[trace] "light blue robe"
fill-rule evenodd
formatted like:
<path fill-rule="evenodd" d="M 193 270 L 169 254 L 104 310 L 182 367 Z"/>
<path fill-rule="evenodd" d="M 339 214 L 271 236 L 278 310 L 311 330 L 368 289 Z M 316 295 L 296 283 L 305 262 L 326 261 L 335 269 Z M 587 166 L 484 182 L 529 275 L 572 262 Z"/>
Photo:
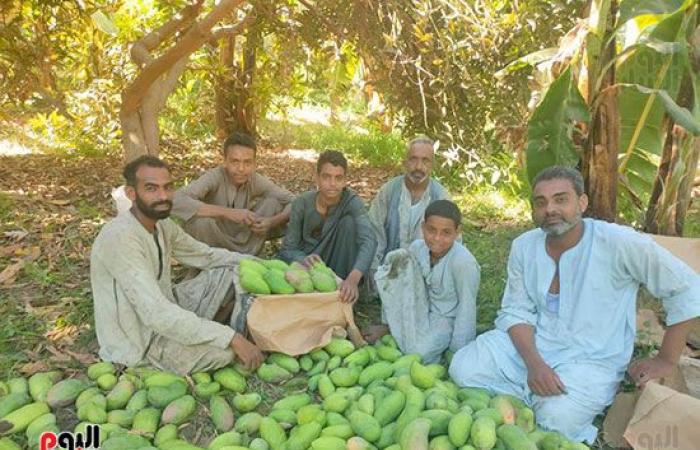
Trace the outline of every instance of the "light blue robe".
<path fill-rule="evenodd" d="M 508 279 L 495 329 L 480 336 L 472 343 L 455 354 L 450 367 L 450 374 L 459 385 L 484 387 L 502 393 L 510 393 L 526 400 L 535 410 L 539 424 L 545 428 L 559 431 L 572 440 L 592 442 L 597 432 L 591 421 L 612 401 L 632 356 L 636 330 L 636 299 L 639 286 L 643 283 L 651 294 L 662 300 L 667 315 L 666 324 L 671 325 L 700 316 L 700 277 L 689 267 L 657 244 L 652 239 L 629 228 L 591 219 L 584 219 L 584 234 L 578 244 L 560 256 L 560 301 L 558 314 L 550 312 L 546 306 L 546 296 L 556 269 L 555 262 L 546 254 L 544 232 L 538 229 L 523 234 L 513 242 L 508 264 Z M 558 374 L 567 388 L 567 394 L 550 397 L 539 397 L 529 390 L 524 362 L 510 340 L 507 330 L 514 325 L 522 323 L 534 326 L 536 347 L 544 359 Z"/>
<path fill-rule="evenodd" d="M 455 351 L 474 339 L 476 332 L 476 297 L 480 280 L 480 268 L 475 258 L 461 243 L 455 241 L 447 253 L 431 268 L 429 250 L 424 240 L 420 239 L 413 242 L 408 249 L 397 249 L 388 254 L 383 265 L 379 267 L 375 278 L 382 303 L 382 317 L 404 353 L 421 353 L 424 362 L 432 363 L 438 362 L 443 352 L 448 349 Z"/>

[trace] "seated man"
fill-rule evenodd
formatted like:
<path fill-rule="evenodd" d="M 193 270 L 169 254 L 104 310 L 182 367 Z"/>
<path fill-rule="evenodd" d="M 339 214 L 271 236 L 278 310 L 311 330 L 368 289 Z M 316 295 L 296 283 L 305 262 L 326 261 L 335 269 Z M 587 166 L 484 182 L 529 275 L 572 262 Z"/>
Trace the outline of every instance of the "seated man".
<path fill-rule="evenodd" d="M 450 367 L 451 377 L 461 386 L 476 386 L 521 397 L 534 408 L 540 427 L 562 433 L 571 440 L 593 442 L 598 432 L 591 422 L 612 401 L 632 355 L 635 338 L 635 308 L 638 288 L 642 283 L 655 296 L 662 299 L 667 315 L 668 327 L 658 356 L 633 363 L 629 372 L 635 383 L 642 385 L 649 380 L 669 375 L 679 359 L 692 319 L 700 315 L 700 277 L 687 266 L 649 238 L 629 228 L 593 219 L 581 219 L 588 203 L 581 174 L 570 168 L 556 166 L 543 170 L 533 181 L 532 208 L 533 221 L 541 228 L 524 233 L 513 242 L 508 264 L 508 278 L 495 329 L 483 334 L 455 354 Z"/>
<path fill-rule="evenodd" d="M 126 192 L 133 206 L 104 225 L 94 243 L 91 255 L 91 282 L 93 294 L 96 331 L 102 359 L 130 366 L 149 363 L 159 368 L 183 374 L 214 369 L 227 365 L 237 356 L 247 367 L 256 368 L 263 360 L 262 353 L 240 333 L 217 321 L 228 322 L 232 309 L 235 315 L 243 314 L 239 308 L 234 308 L 235 296 L 233 268 L 242 255 L 222 249 L 215 249 L 195 240 L 169 219 L 173 195 L 169 169 L 159 158 L 143 156 L 126 165 L 123 173 L 126 180 Z M 204 270 L 195 278 L 175 286 L 171 282 L 171 256 L 182 264 Z"/>
<path fill-rule="evenodd" d="M 381 264 L 388 253 L 399 248 L 407 248 L 414 240 L 423 238 L 422 231 L 422 226 L 425 209 L 432 201 L 443 199 L 449 199 L 449 194 L 439 182 L 431 177 L 434 159 L 434 142 L 426 137 L 419 137 L 409 142 L 403 165 L 405 173 L 390 180 L 381 187 L 371 205 L 369 215 L 377 240 L 377 250 L 373 261 L 372 272 Z"/>
<path fill-rule="evenodd" d="M 367 338 L 372 341 L 377 339 L 390 330 L 404 353 L 421 353 L 424 362 L 437 363 L 443 352 L 448 349 L 455 351 L 474 339 L 476 332 L 476 297 L 480 280 L 480 267 L 471 253 L 457 239 L 460 233 L 461 214 L 457 206 L 448 200 L 438 200 L 431 203 L 425 211 L 424 222 L 422 226 L 424 239 L 415 240 L 407 249 L 397 249 L 388 254 L 383 265 L 378 268 L 375 277 L 382 305 L 382 317 L 385 324 L 375 328 Z"/>
<path fill-rule="evenodd" d="M 376 247 L 376 243 L 362 199 L 353 191 L 346 187 L 347 162 L 343 154 L 337 151 L 329 150 L 321 154 L 317 162 L 316 189 L 301 194 L 293 201 L 290 219 L 279 257 L 288 262 L 298 261 L 309 266 L 320 259 L 343 280 L 340 289 L 341 301 L 354 302 L 359 296 L 358 285 L 369 269 Z"/>
<path fill-rule="evenodd" d="M 283 235 L 283 227 L 288 221 L 294 195 L 255 171 L 256 157 L 256 144 L 251 136 L 241 133 L 235 133 L 226 140 L 223 146 L 223 165 L 209 171 L 176 192 L 173 202 L 173 215 L 184 220 L 184 229 L 194 238 L 211 246 L 224 248 L 241 253 L 255 255 L 259 254 L 266 239 Z"/>

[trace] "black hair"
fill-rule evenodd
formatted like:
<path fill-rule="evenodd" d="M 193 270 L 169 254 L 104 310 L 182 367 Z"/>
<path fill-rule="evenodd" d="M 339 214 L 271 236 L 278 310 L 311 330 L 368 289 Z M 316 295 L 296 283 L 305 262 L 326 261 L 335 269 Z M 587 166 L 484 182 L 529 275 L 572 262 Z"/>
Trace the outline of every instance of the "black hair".
<path fill-rule="evenodd" d="M 321 169 L 324 164 L 329 163 L 335 166 L 339 166 L 343 168 L 345 173 L 347 173 L 347 168 L 348 164 L 346 159 L 342 152 L 335 150 L 326 150 L 321 153 L 317 161 L 317 174 L 321 172 Z"/>
<path fill-rule="evenodd" d="M 431 216 L 436 216 L 451 219 L 454 223 L 457 229 L 461 223 L 461 213 L 456 204 L 448 200 L 438 200 L 431 202 L 425 211 L 424 217 L 426 221 Z"/>
<path fill-rule="evenodd" d="M 577 195 L 580 196 L 584 193 L 584 181 L 580 172 L 574 168 L 565 166 L 555 165 L 544 169 L 537 174 L 532 183 L 533 192 L 538 182 L 547 181 L 555 179 L 562 179 L 570 181 Z"/>
<path fill-rule="evenodd" d="M 126 181 L 126 185 L 135 187 L 137 182 L 136 177 L 136 173 L 141 166 L 145 166 L 157 168 L 163 168 L 170 170 L 168 165 L 158 157 L 151 155 L 143 155 L 128 163 L 124 168 L 122 174 Z"/>
<path fill-rule="evenodd" d="M 245 147 L 250 148 L 254 151 L 254 156 L 257 152 L 257 147 L 255 139 L 250 135 L 246 133 L 240 132 L 235 132 L 228 137 L 225 141 L 223 145 L 222 152 L 225 158 L 229 147 L 237 145 Z"/>

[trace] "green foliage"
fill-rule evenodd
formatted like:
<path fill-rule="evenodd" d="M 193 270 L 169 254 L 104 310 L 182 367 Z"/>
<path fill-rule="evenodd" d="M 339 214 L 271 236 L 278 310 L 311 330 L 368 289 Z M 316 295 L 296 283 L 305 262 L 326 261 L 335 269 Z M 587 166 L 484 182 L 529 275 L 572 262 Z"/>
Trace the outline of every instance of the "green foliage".
<path fill-rule="evenodd" d="M 528 126 L 526 152 L 528 178 L 531 182 L 540 170 L 553 165 L 562 165 L 575 166 L 580 158 L 580 149 L 576 149 L 572 136 L 574 129 L 574 125 L 581 122 L 588 123 L 590 119 L 588 108 L 577 87 L 572 77 L 570 66 L 552 83 L 542 100 L 531 116 Z"/>
<path fill-rule="evenodd" d="M 236 85 L 250 88 L 245 101 L 253 102 L 256 117 L 263 120 L 268 112 L 285 113 L 289 108 L 311 102 L 331 109 L 332 120 L 341 123 L 343 110 L 365 116 L 383 131 L 395 129 L 406 136 L 426 132 L 441 140 L 440 161 L 445 163 L 444 176 L 458 183 L 504 179 L 507 171 L 491 171 L 492 159 L 517 148 L 520 123 L 528 97 L 525 75 L 517 73 L 497 82 L 493 75 L 512 59 L 552 44 L 573 20 L 576 2 L 552 3 L 539 0 L 516 2 L 479 1 L 468 3 L 416 0 L 407 9 L 405 2 L 392 0 L 378 5 L 334 0 L 321 0 L 311 9 L 295 1 L 271 3 L 258 11 L 257 18 L 236 43 L 231 71 L 219 63 L 220 43 L 212 42 L 193 54 L 189 64 L 159 121 L 163 140 L 205 140 L 214 137 L 215 87 L 223 75 L 232 77 Z M 0 31 L 0 80 L 6 88 L 0 96 L 0 105 L 13 116 L 31 120 L 32 137 L 58 151 L 90 156 L 120 149 L 120 136 L 118 115 L 121 91 L 137 72 L 127 53 L 131 43 L 167 21 L 184 6 L 184 2 L 143 2 L 99 0 L 87 3 L 14 0 L 0 11 L 5 26 Z M 353 151 L 379 161 L 393 161 L 394 138 L 374 149 L 366 148 L 376 143 L 374 130 L 367 139 L 353 135 Z M 244 49 L 255 43 L 255 71 L 250 84 L 243 79 L 247 69 Z M 328 134 L 317 139 L 332 144 L 340 137 Z"/>
<path fill-rule="evenodd" d="M 620 63 L 617 69 L 617 81 L 624 86 L 619 95 L 620 119 L 620 170 L 625 182 L 621 187 L 624 194 L 632 197 L 636 196 L 644 205 L 648 203 L 652 187 L 659 165 L 658 159 L 662 153 L 667 128 L 664 123 L 666 113 L 680 108 L 674 103 L 679 92 L 683 74 L 689 70 L 688 51 L 686 45 L 681 45 L 678 52 L 669 53 L 647 47 L 638 49 Z M 682 44 L 685 43 L 685 32 L 688 27 L 688 11 L 680 10 L 647 29 L 649 39 Z"/>
<path fill-rule="evenodd" d="M 534 92 L 541 97 L 529 119 L 527 150 L 528 178 L 532 179 L 541 169 L 555 164 L 576 165 L 585 157 L 583 145 L 587 139 L 586 132 L 595 135 L 587 125 L 593 112 L 604 95 L 615 93 L 619 115 L 618 208 L 627 222 L 641 223 L 647 208 L 657 207 L 650 204 L 653 184 L 663 181 L 663 191 L 659 198 L 669 200 L 659 206 L 663 214 L 674 209 L 683 172 L 692 176 L 693 170 L 687 170 L 682 159 L 692 160 L 688 151 L 671 170 L 673 177 L 667 177 L 659 164 L 671 129 L 676 125 L 697 136 L 700 132 L 700 117 L 697 106 L 698 98 L 689 101 L 690 108 L 679 106 L 682 83 L 687 83 L 697 93 L 697 85 L 690 62 L 694 44 L 689 35 L 698 19 L 698 6 L 692 1 L 622 1 L 620 16 L 610 17 L 610 0 L 595 0 L 595 5 L 600 14 L 589 17 L 589 28 L 574 28 L 562 42 L 558 53 L 541 52 L 519 59 L 507 69 L 514 70 L 528 63 L 538 66 L 532 78 L 542 80 L 542 90 Z M 607 65 L 615 67 L 613 86 L 601 91 L 601 81 L 606 71 L 598 58 L 604 45 L 604 30 L 608 21 L 614 24 L 613 37 L 617 39 L 618 49 Z M 580 136 L 572 136 L 572 129 L 585 132 Z M 605 126 L 616 126 L 617 122 L 607 120 Z M 653 219 L 660 224 L 659 214 Z"/>

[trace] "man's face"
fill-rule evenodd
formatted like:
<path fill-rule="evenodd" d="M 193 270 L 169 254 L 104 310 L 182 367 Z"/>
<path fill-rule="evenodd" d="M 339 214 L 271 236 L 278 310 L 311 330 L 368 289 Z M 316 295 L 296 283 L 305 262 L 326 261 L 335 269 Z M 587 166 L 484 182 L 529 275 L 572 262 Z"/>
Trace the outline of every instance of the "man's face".
<path fill-rule="evenodd" d="M 419 143 L 413 145 L 409 151 L 404 162 L 404 167 L 406 175 L 412 183 L 417 184 L 423 182 L 431 175 L 434 159 L 433 147 L 431 145 L 424 143 Z"/>
<path fill-rule="evenodd" d="M 343 190 L 347 184 L 345 170 L 340 166 L 336 166 L 330 163 L 323 164 L 319 173 L 317 173 L 316 180 L 318 189 L 325 201 L 333 203 L 340 199 Z"/>
<path fill-rule="evenodd" d="M 448 218 L 432 215 L 422 224 L 423 237 L 429 249 L 432 256 L 437 257 L 441 257 L 449 251 L 453 244 L 458 237 L 458 228 L 453 220 Z"/>
<path fill-rule="evenodd" d="M 153 220 L 160 220 L 169 217 L 172 206 L 173 192 L 173 187 L 168 169 L 162 168 L 141 166 L 136 173 L 136 187 L 126 186 L 126 192 L 127 196 L 135 205 L 141 213 Z"/>
<path fill-rule="evenodd" d="M 231 182 L 236 186 L 240 186 L 248 182 L 255 169 L 255 153 L 254 149 L 240 145 L 232 145 L 226 149 L 224 161 L 224 167 Z"/>
<path fill-rule="evenodd" d="M 532 202 L 532 213 L 533 221 L 546 233 L 551 236 L 561 236 L 575 227 L 582 219 L 582 215 L 588 204 L 588 199 L 585 193 L 578 197 L 571 181 L 564 179 L 553 179 L 539 182 L 534 188 Z"/>

